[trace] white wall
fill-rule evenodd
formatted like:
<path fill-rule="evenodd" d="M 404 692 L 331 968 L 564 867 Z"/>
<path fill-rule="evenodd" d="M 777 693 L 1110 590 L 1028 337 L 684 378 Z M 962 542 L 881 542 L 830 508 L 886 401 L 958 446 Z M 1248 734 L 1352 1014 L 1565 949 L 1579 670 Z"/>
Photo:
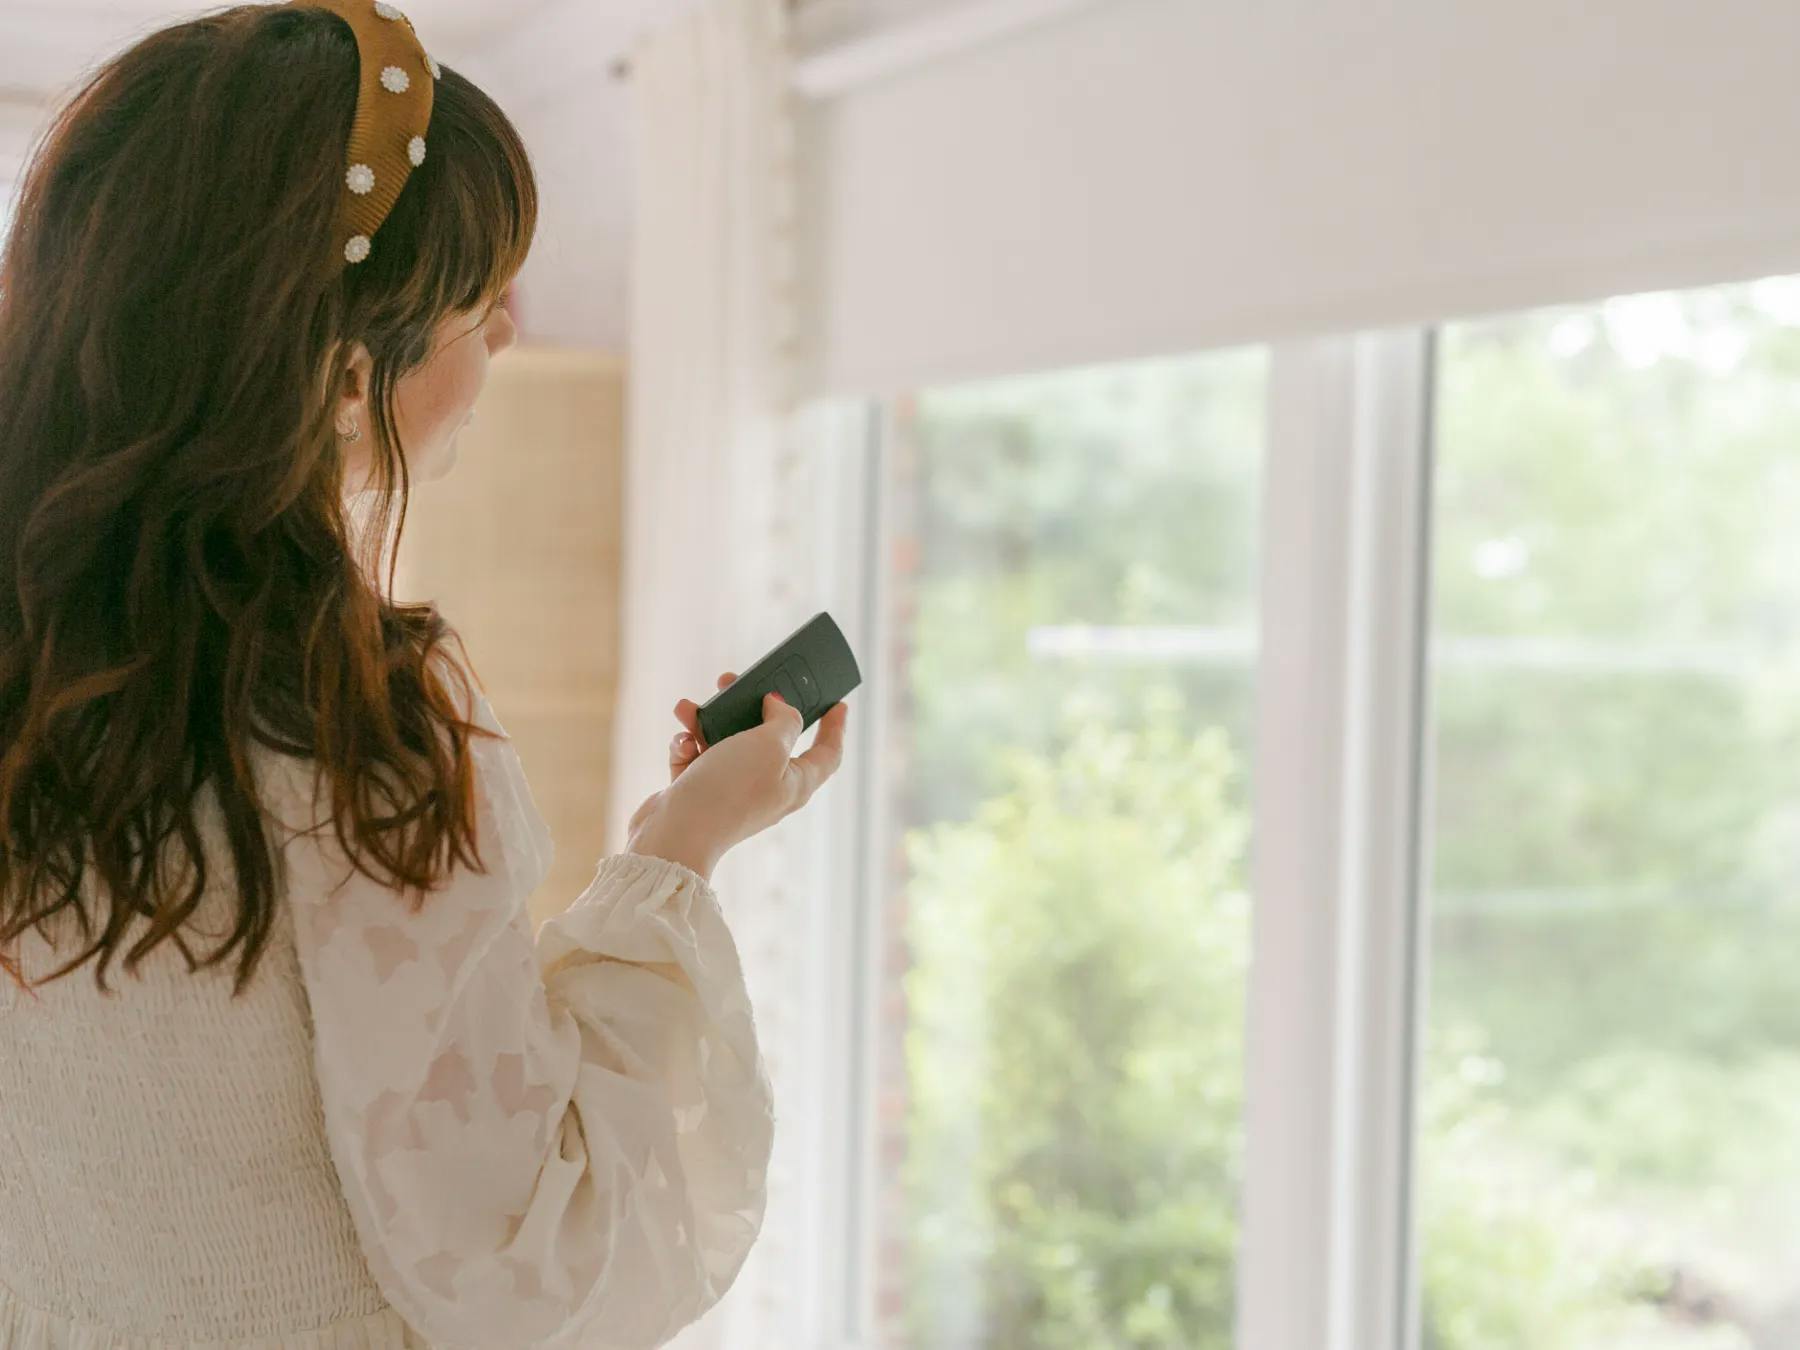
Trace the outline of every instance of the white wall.
<path fill-rule="evenodd" d="M 522 334 L 533 343 L 590 347 L 622 354 L 628 346 L 628 267 L 631 212 L 628 142 L 629 85 L 611 74 L 614 62 L 629 54 L 640 34 L 673 20 L 699 0 L 549 0 L 535 8 L 500 41 L 473 47 L 462 54 L 461 68 L 499 103 L 520 129 L 537 167 L 541 192 L 539 234 L 518 285 Z"/>
<path fill-rule="evenodd" d="M 21 96 L 0 99 L 0 179 L 12 179 L 19 174 L 30 146 L 48 117 L 48 108 Z"/>
<path fill-rule="evenodd" d="M 1540 0 L 1482 4 L 1202 4 L 1189 0 L 1108 0 L 958 56 L 812 105 L 802 123 L 810 386 L 817 391 L 860 391 L 1800 269 L 1800 109 L 1792 69 L 1800 44 L 1800 7 L 1760 0 L 1648 0 L 1577 7 Z"/>
<path fill-rule="evenodd" d="M 540 181 L 540 219 L 537 239 L 518 284 L 522 332 L 534 343 L 589 347 L 621 354 L 627 349 L 628 277 L 631 202 L 624 120 L 627 100 L 623 87 L 608 76 L 538 98 L 513 101 L 497 95 L 529 146 Z"/>

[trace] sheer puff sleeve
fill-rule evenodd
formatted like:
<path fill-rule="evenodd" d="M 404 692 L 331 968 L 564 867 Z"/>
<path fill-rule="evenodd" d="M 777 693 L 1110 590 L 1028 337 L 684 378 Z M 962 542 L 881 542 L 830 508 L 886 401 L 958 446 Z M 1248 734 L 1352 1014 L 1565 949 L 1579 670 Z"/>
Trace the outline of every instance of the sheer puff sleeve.
<path fill-rule="evenodd" d="M 398 1313 L 436 1346 L 487 1350 L 524 1345 L 657 1346 L 714 1304 L 733 1282 L 762 1224 L 773 1123 L 771 1093 L 736 948 L 710 883 L 681 863 L 631 853 L 603 857 L 588 888 L 534 935 L 525 899 L 549 870 L 552 846 L 511 742 L 472 737 L 483 874 L 462 867 L 414 913 L 403 895 L 351 870 L 329 827 L 293 834 L 284 845 L 295 941 L 311 1011 L 315 1061 L 329 1146 L 371 1272 Z M 476 690 L 473 721 L 501 731 L 489 702 Z M 310 799 L 316 782 L 289 762 L 282 775 Z"/>

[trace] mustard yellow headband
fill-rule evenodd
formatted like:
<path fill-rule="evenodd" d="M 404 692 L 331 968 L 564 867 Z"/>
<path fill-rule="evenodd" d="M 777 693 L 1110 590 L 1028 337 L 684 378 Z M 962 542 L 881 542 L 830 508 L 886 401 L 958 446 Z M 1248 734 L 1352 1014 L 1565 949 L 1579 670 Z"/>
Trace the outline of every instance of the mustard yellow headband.
<path fill-rule="evenodd" d="M 341 17 L 353 30 L 359 51 L 360 71 L 358 98 L 349 143 L 338 229 L 345 263 L 355 264 L 369 257 L 373 239 L 397 199 L 412 169 L 423 163 L 434 98 L 434 82 L 442 75 L 438 63 L 423 49 L 409 18 L 393 5 L 375 0 L 286 0 L 290 4 L 327 10 Z"/>

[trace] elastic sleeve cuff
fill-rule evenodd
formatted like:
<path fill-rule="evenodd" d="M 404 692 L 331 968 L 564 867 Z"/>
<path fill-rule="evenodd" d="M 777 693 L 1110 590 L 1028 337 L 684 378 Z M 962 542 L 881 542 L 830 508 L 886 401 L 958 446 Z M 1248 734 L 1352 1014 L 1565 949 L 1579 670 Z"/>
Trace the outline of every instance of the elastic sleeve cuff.
<path fill-rule="evenodd" d="M 655 855 L 621 852 L 603 856 L 588 886 L 571 907 L 594 904 L 598 902 L 641 901 L 652 895 L 684 890 L 697 891 L 703 899 L 716 906 L 719 899 L 710 882 L 690 866 Z"/>

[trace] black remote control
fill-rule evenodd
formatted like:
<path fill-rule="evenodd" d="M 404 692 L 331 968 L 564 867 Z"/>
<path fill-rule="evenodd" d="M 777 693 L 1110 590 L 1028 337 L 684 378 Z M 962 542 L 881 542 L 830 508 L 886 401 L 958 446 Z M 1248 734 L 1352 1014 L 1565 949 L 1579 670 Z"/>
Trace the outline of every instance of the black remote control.
<path fill-rule="evenodd" d="M 699 726 L 708 747 L 730 736 L 762 724 L 762 699 L 773 690 L 803 714 L 803 731 L 861 683 L 857 664 L 845 638 L 827 612 L 820 611 L 697 709 Z"/>

